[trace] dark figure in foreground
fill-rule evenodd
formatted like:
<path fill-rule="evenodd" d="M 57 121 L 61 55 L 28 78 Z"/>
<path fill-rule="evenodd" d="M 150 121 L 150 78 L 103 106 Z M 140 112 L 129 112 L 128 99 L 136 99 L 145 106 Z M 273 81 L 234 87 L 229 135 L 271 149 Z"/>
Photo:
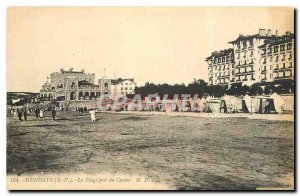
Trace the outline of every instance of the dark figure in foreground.
<path fill-rule="evenodd" d="M 18 109 L 17 113 L 18 113 L 19 122 L 20 121 L 22 121 L 22 117 L 23 113 L 22 109 Z"/>
<path fill-rule="evenodd" d="M 25 108 L 23 112 L 24 120 L 27 121 L 27 109 Z"/>
<path fill-rule="evenodd" d="M 56 112 L 55 107 L 52 107 L 52 111 L 51 109 L 52 113 L 52 117 L 54 121 L 55 120 Z"/>
<path fill-rule="evenodd" d="M 34 111 L 35 113 L 36 118 L 39 118 L 39 112 L 40 114 L 39 108 L 36 107 Z"/>

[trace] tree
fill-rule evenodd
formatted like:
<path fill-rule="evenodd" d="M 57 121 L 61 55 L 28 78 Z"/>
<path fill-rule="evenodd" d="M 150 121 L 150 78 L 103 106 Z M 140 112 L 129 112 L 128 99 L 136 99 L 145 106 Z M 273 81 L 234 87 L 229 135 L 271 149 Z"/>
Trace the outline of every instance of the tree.
<path fill-rule="evenodd" d="M 267 84 L 265 87 L 264 93 L 267 94 L 273 94 L 275 92 L 276 88 L 274 84 Z"/>
<path fill-rule="evenodd" d="M 251 86 L 250 89 L 249 94 L 252 95 L 262 95 L 263 94 L 263 90 L 262 87 L 259 86 L 255 84 Z"/>

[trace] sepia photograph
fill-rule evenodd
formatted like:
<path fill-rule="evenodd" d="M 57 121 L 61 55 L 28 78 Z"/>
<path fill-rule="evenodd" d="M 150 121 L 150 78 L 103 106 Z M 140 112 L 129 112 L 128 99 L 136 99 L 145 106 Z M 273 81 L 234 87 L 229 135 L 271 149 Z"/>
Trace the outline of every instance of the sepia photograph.
<path fill-rule="evenodd" d="M 295 9 L 291 7 L 243 7 L 163 6 L 71 7 L 50 7 L 11 6 L 6 11 L 6 181 L 8 190 L 95 190 L 234 191 L 295 191 L 295 54 Z"/>

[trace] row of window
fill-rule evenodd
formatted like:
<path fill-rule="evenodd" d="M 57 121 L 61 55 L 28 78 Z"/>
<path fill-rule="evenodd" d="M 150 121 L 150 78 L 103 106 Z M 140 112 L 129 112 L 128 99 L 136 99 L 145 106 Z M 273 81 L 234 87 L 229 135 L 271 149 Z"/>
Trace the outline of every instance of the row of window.
<path fill-rule="evenodd" d="M 127 87 L 123 88 L 122 86 L 121 89 L 121 90 L 125 90 L 123 89 L 128 90 L 128 89 L 131 90 L 134 88 L 130 87 L 129 88 Z"/>
<path fill-rule="evenodd" d="M 121 83 L 121 85 L 130 85 L 131 87 L 132 83 Z"/>
<path fill-rule="evenodd" d="M 293 72 L 291 71 L 281 71 L 283 72 L 273 73 L 268 74 L 269 78 L 269 79 L 273 79 L 287 77 L 293 77 Z M 261 76 L 261 80 L 266 80 L 267 78 L 267 74 L 262 74 Z"/>
<path fill-rule="evenodd" d="M 227 62 L 231 60 L 231 57 L 229 56 L 225 57 L 223 57 L 215 58 L 213 62 L 215 64 L 216 63 Z"/>
<path fill-rule="evenodd" d="M 254 53 L 252 49 L 250 52 L 250 57 L 252 57 Z M 247 56 L 247 52 L 244 52 L 243 57 L 244 58 L 248 57 Z M 237 59 L 240 59 L 241 55 L 239 52 L 237 55 Z"/>
<path fill-rule="evenodd" d="M 292 60 L 292 58 L 293 56 L 291 52 L 288 56 L 288 60 Z M 286 59 L 286 55 L 282 55 L 281 58 L 282 56 L 281 61 L 285 61 Z M 276 55 L 275 58 L 275 62 L 278 62 L 279 60 L 279 55 Z M 272 62 L 273 60 L 273 56 L 269 57 L 269 62 Z M 264 64 L 265 62 L 266 64 L 267 59 L 268 58 L 264 58 L 262 59 Z"/>
<path fill-rule="evenodd" d="M 292 68 L 293 66 L 293 62 L 289 62 L 288 64 L 284 63 L 280 64 L 276 64 L 275 70 L 276 69 L 281 69 L 284 68 L 282 69 L 288 68 Z M 266 71 L 267 66 L 265 64 L 262 68 L 262 71 Z M 273 70 L 273 65 L 270 65 L 269 68 L 269 70 Z"/>
<path fill-rule="evenodd" d="M 278 53 L 280 48 L 280 52 L 287 50 L 291 50 L 292 48 L 292 43 L 288 43 L 287 45 L 285 44 L 279 45 L 281 46 L 276 45 L 272 47 L 269 47 L 268 50 L 268 54 L 271 54 L 273 50 L 273 53 Z M 268 49 L 263 49 L 263 53 L 261 54 L 266 54 L 266 50 Z"/>
<path fill-rule="evenodd" d="M 237 49 L 240 49 L 242 46 L 242 49 L 246 49 L 248 44 L 249 48 L 250 47 L 253 47 L 254 46 L 253 41 L 254 40 L 249 40 L 249 41 L 247 45 L 247 41 L 243 41 L 237 44 L 235 45 L 237 45 Z"/>

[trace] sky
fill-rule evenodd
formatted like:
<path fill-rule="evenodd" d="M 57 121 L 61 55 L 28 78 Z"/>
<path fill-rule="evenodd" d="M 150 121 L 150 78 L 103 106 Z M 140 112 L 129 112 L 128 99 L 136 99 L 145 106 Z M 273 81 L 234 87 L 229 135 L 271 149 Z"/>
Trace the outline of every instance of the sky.
<path fill-rule="evenodd" d="M 289 7 L 10 7 L 7 11 L 7 91 L 17 91 L 38 92 L 52 72 L 59 72 L 60 68 L 67 70 L 72 67 L 75 71 L 84 69 L 88 73 L 96 73 L 96 80 L 102 77 L 105 69 L 108 78 L 134 78 L 138 85 L 143 85 L 147 82 L 160 83 L 182 83 L 189 84 L 194 78 L 208 80 L 208 69 L 205 59 L 214 51 L 232 47 L 228 42 L 236 39 L 240 34 L 249 35 L 258 33 L 259 28 L 272 29 L 272 33 L 277 29 L 280 35 L 288 31 L 294 32 L 294 9 Z"/>

